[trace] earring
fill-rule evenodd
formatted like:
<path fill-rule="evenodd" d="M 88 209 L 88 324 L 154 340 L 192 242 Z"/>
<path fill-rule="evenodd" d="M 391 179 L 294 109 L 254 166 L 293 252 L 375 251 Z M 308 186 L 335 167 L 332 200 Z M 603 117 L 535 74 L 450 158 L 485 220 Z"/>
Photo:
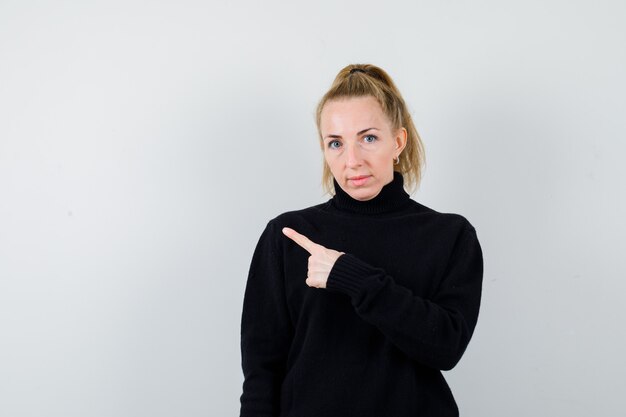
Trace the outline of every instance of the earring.
<path fill-rule="evenodd" d="M 399 164 L 400 160 L 399 155 L 396 160 L 396 158 L 394 158 L 394 165 L 395 165 Z"/>

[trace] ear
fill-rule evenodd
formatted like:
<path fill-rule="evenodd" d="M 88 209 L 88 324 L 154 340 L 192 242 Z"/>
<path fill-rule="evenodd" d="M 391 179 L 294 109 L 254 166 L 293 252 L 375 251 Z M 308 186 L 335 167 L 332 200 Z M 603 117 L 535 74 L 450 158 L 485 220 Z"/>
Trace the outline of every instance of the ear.
<path fill-rule="evenodd" d="M 402 127 L 397 130 L 397 132 L 395 138 L 395 143 L 398 154 L 399 155 L 403 150 L 406 147 L 408 135 L 406 128 Z"/>

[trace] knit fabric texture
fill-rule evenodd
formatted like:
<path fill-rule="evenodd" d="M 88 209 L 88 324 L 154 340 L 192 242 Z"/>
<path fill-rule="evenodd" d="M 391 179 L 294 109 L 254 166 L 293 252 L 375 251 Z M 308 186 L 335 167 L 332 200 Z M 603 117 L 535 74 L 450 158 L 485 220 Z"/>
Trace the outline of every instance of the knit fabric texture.
<path fill-rule="evenodd" d="M 438 212 L 413 200 L 404 189 L 402 174 L 394 171 L 394 177 L 373 200 L 361 201 L 353 199 L 335 182 L 335 195 L 325 203 L 281 214 L 268 222 L 258 241 L 250 264 L 241 317 L 241 349 L 244 380 L 240 412 L 240 417 L 374 417 L 459 416 L 458 407 L 441 371 L 453 369 L 467 348 L 478 318 L 483 274 L 483 257 L 476 231 L 466 218 L 458 214 Z M 345 253 L 338 258 L 329 275 L 325 289 L 308 287 L 306 281 L 309 253 L 282 233 L 282 227 L 290 227 L 316 243 Z"/>

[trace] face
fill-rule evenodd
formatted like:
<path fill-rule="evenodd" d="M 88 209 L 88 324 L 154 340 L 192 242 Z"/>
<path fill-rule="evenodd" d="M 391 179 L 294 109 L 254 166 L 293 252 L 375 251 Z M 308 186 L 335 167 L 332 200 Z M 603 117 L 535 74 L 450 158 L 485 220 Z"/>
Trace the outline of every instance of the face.
<path fill-rule="evenodd" d="M 320 128 L 322 136 L 325 159 L 336 181 L 346 193 L 356 200 L 363 201 L 376 197 L 384 186 L 393 180 L 393 159 L 399 155 L 406 145 L 407 133 L 405 128 L 394 130 L 375 97 L 367 96 L 328 101 L 324 106 L 321 113 Z"/>

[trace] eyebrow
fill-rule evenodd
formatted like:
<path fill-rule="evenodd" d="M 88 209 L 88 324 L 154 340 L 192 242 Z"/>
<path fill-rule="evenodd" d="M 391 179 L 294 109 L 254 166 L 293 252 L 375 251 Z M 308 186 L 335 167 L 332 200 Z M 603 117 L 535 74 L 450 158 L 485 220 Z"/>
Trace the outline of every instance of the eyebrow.
<path fill-rule="evenodd" d="M 379 129 L 374 127 L 370 127 L 370 128 L 365 129 L 358 132 L 357 131 L 357 135 L 360 135 L 370 130 L 379 130 Z M 339 135 L 330 134 L 325 137 L 325 139 L 331 138 L 335 139 L 336 138 L 341 138 L 341 136 Z"/>

